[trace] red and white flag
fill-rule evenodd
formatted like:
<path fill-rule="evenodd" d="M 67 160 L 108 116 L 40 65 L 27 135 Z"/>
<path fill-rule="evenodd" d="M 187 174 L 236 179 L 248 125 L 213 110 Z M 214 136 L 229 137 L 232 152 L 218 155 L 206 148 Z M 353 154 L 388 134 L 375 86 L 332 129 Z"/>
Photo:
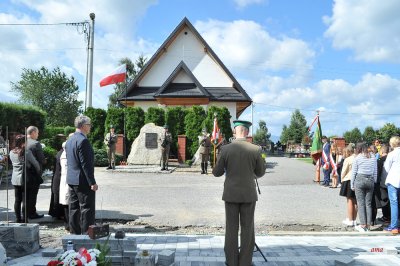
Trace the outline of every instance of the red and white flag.
<path fill-rule="evenodd" d="M 126 79 L 126 64 L 123 64 L 114 70 L 100 81 L 100 87 L 106 86 L 108 85 L 115 84 L 120 82 L 124 82 Z"/>
<path fill-rule="evenodd" d="M 216 140 L 218 141 L 219 137 L 219 129 L 218 124 L 216 116 L 214 119 L 214 123 L 212 135 L 212 139 L 213 141 Z"/>

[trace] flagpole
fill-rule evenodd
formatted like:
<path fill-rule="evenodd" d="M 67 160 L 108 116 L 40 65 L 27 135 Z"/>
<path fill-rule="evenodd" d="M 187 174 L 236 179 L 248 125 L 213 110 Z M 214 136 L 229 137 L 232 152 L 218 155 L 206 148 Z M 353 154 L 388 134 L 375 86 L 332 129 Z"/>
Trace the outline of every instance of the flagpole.
<path fill-rule="evenodd" d="M 126 119 L 127 103 L 127 88 L 126 73 L 125 76 L 125 102 L 124 119 L 124 139 L 123 144 L 124 144 L 123 148 L 124 156 L 124 162 L 126 163 L 127 156 L 126 155 L 126 140 L 127 142 L 126 134 Z"/>

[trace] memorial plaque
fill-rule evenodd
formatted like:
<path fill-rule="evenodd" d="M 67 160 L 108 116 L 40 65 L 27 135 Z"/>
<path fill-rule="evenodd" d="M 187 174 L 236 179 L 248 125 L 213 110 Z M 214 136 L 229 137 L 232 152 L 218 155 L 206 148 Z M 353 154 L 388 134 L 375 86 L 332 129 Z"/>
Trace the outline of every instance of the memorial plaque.
<path fill-rule="evenodd" d="M 149 149 L 154 149 L 158 148 L 158 143 L 157 138 L 158 140 L 158 134 L 156 133 L 145 133 L 145 147 Z"/>

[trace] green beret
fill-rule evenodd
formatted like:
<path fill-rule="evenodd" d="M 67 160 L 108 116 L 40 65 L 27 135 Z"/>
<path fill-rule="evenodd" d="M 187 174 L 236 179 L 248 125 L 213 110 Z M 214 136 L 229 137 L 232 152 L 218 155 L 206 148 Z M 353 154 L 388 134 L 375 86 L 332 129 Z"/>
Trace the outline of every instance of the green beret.
<path fill-rule="evenodd" d="M 169 127 L 166 123 L 163 127 L 164 129 L 168 129 Z"/>
<path fill-rule="evenodd" d="M 243 120 L 234 120 L 233 122 L 234 128 L 238 126 L 243 126 L 247 128 L 248 130 L 249 128 L 252 124 L 251 122 Z"/>
<path fill-rule="evenodd" d="M 115 127 L 112 125 L 109 126 L 110 129 Z"/>

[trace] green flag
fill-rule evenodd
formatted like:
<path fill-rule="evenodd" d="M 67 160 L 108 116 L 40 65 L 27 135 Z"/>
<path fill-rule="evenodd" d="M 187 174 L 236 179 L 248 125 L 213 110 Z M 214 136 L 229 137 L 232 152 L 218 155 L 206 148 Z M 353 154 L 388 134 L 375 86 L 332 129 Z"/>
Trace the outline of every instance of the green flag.
<path fill-rule="evenodd" d="M 312 145 L 310 149 L 312 158 L 316 161 L 322 156 L 322 149 L 323 145 L 322 140 L 322 133 L 319 117 L 317 117 L 317 128 L 315 131 L 313 140 Z"/>

